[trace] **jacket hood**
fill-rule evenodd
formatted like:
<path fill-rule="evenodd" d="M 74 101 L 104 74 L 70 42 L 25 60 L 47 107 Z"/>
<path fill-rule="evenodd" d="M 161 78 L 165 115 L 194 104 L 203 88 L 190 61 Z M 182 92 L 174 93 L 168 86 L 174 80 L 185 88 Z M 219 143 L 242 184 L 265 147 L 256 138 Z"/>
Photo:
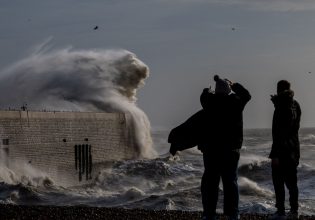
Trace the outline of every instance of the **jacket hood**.
<path fill-rule="evenodd" d="M 294 91 L 290 90 L 286 90 L 284 91 L 279 94 L 278 95 L 278 96 L 292 98 L 294 97 Z"/>
<path fill-rule="evenodd" d="M 286 90 L 278 94 L 273 96 L 271 99 L 272 102 L 276 105 L 288 105 L 292 103 L 293 103 L 294 91 L 290 90 Z"/>

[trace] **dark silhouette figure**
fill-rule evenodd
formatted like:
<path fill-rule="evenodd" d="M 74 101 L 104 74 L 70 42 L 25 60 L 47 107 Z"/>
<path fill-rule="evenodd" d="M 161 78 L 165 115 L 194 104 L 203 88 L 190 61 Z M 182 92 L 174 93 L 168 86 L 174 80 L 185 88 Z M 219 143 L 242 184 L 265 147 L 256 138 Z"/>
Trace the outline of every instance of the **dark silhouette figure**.
<path fill-rule="evenodd" d="M 21 107 L 22 112 L 23 111 L 26 111 L 27 109 L 27 104 L 25 102 Z"/>
<path fill-rule="evenodd" d="M 98 26 L 96 26 L 95 25 L 94 30 L 97 30 L 98 28 Z"/>
<path fill-rule="evenodd" d="M 273 103 L 275 108 L 273 117 L 272 130 L 272 134 L 273 142 L 271 152 L 269 156 L 272 160 L 272 176 L 274 188 L 276 196 L 276 205 L 277 211 L 273 217 L 277 218 L 285 215 L 285 184 L 289 190 L 290 200 L 289 198 L 291 209 L 289 215 L 290 218 L 298 218 L 298 197 L 297 174 L 297 167 L 299 163 L 300 153 L 300 147 L 298 134 L 300 126 L 301 110 L 298 102 L 294 98 L 294 93 L 290 88 L 290 84 L 287 80 L 282 80 L 277 83 L 277 94 L 271 96 L 271 100 Z"/>
<path fill-rule="evenodd" d="M 216 87 L 214 92 L 207 88 L 203 90 L 200 99 L 203 109 L 196 113 L 185 122 L 171 131 L 168 141 L 171 143 L 170 153 L 175 154 L 177 150 L 183 150 L 198 145 L 198 148 L 203 152 L 204 166 L 205 170 L 202 179 L 201 188 L 203 208 L 203 219 L 216 219 L 216 208 L 220 178 L 222 178 L 224 190 L 224 213 L 231 219 L 239 219 L 239 214 L 238 205 L 239 201 L 239 197 L 237 179 L 237 170 L 240 153 L 239 150 L 241 148 L 243 139 L 243 121 L 242 113 L 246 104 L 251 98 L 249 92 L 240 84 L 221 79 L 217 75 L 213 78 L 216 82 Z"/>
<path fill-rule="evenodd" d="M 238 163 L 240 155 L 239 151 L 242 145 L 243 139 L 243 120 L 242 113 L 246 104 L 251 98 L 250 94 L 243 86 L 238 83 L 232 83 L 229 81 L 221 79 L 215 75 L 216 87 L 214 93 L 209 92 L 209 89 L 204 89 L 200 99 L 202 106 L 206 114 L 206 122 L 208 127 L 205 131 L 203 142 L 199 146 L 203 153 L 204 164 L 205 170 L 202 179 L 201 187 L 203 208 L 205 219 L 211 219 L 215 218 L 216 212 L 216 206 L 218 198 L 218 190 L 220 179 L 222 177 L 224 196 L 224 214 L 230 217 L 228 219 L 238 219 L 239 213 L 238 206 L 239 200 L 239 196 L 237 178 L 237 173 Z"/>

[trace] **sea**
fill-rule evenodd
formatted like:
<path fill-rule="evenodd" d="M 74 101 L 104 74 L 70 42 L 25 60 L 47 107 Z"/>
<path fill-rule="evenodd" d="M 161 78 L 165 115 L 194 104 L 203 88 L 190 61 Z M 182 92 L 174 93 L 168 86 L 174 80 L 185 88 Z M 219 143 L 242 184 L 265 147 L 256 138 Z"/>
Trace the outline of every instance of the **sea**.
<path fill-rule="evenodd" d="M 202 153 L 196 148 L 189 149 L 178 153 L 174 157 L 169 154 L 169 145 L 166 140 L 171 129 L 151 129 L 155 149 L 158 153 L 158 157 L 154 159 L 148 159 L 121 161 L 115 161 L 107 168 L 101 171 L 91 184 L 78 187 L 66 187 L 56 184 L 52 178 L 31 168 L 19 172 L 0 165 L 0 203 L 4 204 L 74 206 L 79 205 L 97 207 L 117 207 L 131 209 L 135 208 L 140 209 L 202 211 L 200 187 L 201 179 L 204 170 L 203 165 Z M 272 142 L 270 129 L 249 129 L 244 131 L 244 140 L 238 170 L 238 180 L 240 196 L 240 213 L 258 213 L 267 214 L 275 211 L 275 198 L 271 176 L 271 166 L 268 157 Z M 298 169 L 299 204 L 299 214 L 310 215 L 315 215 L 315 128 L 302 128 L 300 131 L 301 157 Z M 222 212 L 223 204 L 222 184 L 220 183 L 219 200 L 217 206 L 217 212 Z M 286 208 L 289 209 L 288 194 L 286 190 Z"/>

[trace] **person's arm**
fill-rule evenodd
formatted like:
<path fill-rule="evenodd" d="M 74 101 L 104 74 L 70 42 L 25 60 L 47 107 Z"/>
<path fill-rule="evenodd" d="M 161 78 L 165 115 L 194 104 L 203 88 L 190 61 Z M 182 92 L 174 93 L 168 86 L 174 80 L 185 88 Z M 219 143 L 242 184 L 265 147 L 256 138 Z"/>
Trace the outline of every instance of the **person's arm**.
<path fill-rule="evenodd" d="M 296 101 L 294 101 L 294 102 L 296 106 L 296 118 L 294 128 L 297 133 L 300 127 L 301 113 L 301 109 L 299 103 Z"/>
<path fill-rule="evenodd" d="M 241 84 L 237 83 L 232 83 L 231 86 L 232 91 L 240 98 L 241 102 L 241 108 L 244 109 L 244 108 L 247 103 L 251 98 L 251 96 L 248 90 L 244 88 Z"/>
<path fill-rule="evenodd" d="M 297 141 L 295 151 L 295 158 L 294 158 L 296 161 L 297 166 L 299 164 L 300 154 L 300 147 L 298 138 L 298 134 L 300 126 L 301 114 L 301 109 L 299 103 L 296 101 L 294 101 L 294 102 L 296 106 L 296 119 L 294 125 L 294 131 L 297 135 Z"/>
<path fill-rule="evenodd" d="M 200 97 L 200 102 L 204 110 L 205 108 L 205 110 L 208 109 L 209 103 L 209 99 L 212 99 L 210 98 L 214 95 L 213 94 L 209 88 L 204 88 L 202 93 Z"/>

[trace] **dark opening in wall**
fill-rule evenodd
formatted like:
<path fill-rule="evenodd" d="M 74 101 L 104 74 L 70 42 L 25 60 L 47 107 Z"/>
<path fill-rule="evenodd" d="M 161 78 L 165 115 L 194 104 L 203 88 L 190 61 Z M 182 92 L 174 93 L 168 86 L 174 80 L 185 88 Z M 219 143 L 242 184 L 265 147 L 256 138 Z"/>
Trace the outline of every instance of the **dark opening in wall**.
<path fill-rule="evenodd" d="M 79 176 L 79 181 L 82 181 L 82 178 L 84 174 L 86 174 L 86 180 L 92 179 L 91 172 L 92 174 L 92 160 L 91 145 L 85 144 L 81 145 L 75 145 L 74 148 L 75 164 L 75 168 L 78 172 Z"/>
<path fill-rule="evenodd" d="M 9 145 L 9 139 L 2 139 L 2 144 L 5 145 Z"/>

